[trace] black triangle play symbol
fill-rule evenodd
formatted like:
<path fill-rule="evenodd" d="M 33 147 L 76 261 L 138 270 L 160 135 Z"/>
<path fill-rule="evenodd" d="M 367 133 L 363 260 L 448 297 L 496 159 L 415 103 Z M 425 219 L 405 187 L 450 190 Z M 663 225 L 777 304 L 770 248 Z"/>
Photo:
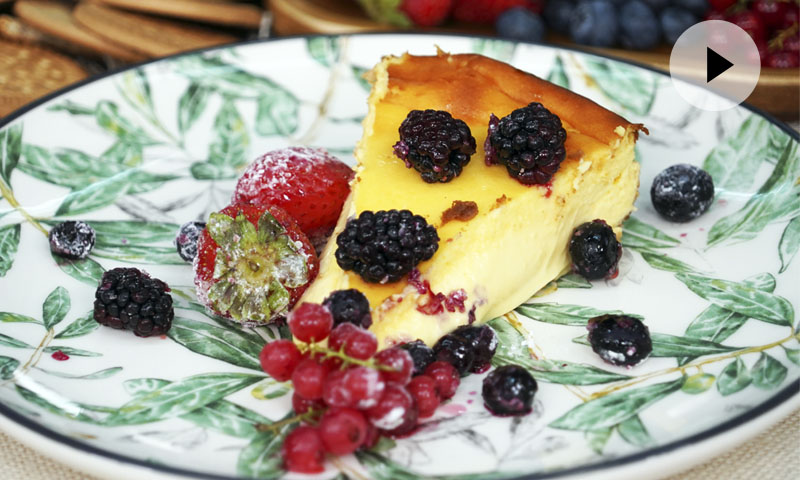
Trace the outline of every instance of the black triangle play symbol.
<path fill-rule="evenodd" d="M 707 47 L 707 83 L 710 82 L 733 66 L 733 64 L 710 48 Z"/>

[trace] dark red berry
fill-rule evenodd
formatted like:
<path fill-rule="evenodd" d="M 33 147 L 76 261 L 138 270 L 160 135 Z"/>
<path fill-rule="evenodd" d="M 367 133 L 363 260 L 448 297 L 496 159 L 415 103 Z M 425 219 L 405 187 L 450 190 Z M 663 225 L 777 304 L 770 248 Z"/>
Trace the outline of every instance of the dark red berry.
<path fill-rule="evenodd" d="M 285 467 L 288 471 L 307 474 L 320 473 L 324 471 L 324 447 L 319 433 L 316 429 L 309 426 L 299 426 L 289 433 L 283 442 L 282 451 Z"/>
<path fill-rule="evenodd" d="M 742 11 L 732 15 L 729 19 L 730 22 L 735 24 L 751 36 L 755 42 L 766 38 L 766 29 L 764 23 L 758 15 L 751 11 Z"/>
<path fill-rule="evenodd" d="M 412 397 L 412 404 L 405 412 L 402 422 L 399 426 L 388 430 L 383 430 L 383 433 L 392 437 L 400 437 L 405 436 L 413 432 L 418 424 L 419 414 L 418 408 Z"/>
<path fill-rule="evenodd" d="M 310 400 L 298 395 L 295 390 L 292 396 L 292 405 L 294 413 L 298 415 L 304 414 L 313 409 L 313 410 L 321 413 L 325 408 L 325 403 L 319 399 L 315 400 Z"/>
<path fill-rule="evenodd" d="M 382 430 L 390 430 L 398 428 L 405 422 L 410 409 L 414 408 L 414 403 L 413 398 L 405 388 L 395 385 L 388 385 L 385 390 L 384 393 L 376 405 L 366 410 L 367 417 L 373 425 Z"/>
<path fill-rule="evenodd" d="M 404 350 L 396 347 L 383 350 L 375 355 L 375 359 L 378 364 L 389 367 L 393 370 L 381 370 L 381 375 L 387 383 L 403 386 L 407 384 L 411 380 L 414 364 L 410 354 Z"/>
<path fill-rule="evenodd" d="M 426 418 L 432 416 L 440 404 L 441 401 L 436 390 L 436 382 L 430 377 L 426 375 L 420 375 L 413 378 L 407 387 L 408 390 L 414 399 L 419 411 L 419 418 Z"/>
<path fill-rule="evenodd" d="M 606 362 L 619 366 L 634 366 L 645 360 L 652 351 L 652 343 L 648 327 L 637 318 L 626 315 L 603 315 L 589 320 L 587 327 L 589 331 L 588 338 L 593 350 Z"/>
<path fill-rule="evenodd" d="M 580 225 L 574 230 L 569 243 L 569 252 L 572 262 L 572 271 L 589 280 L 596 280 L 604 278 L 614 278 L 618 272 L 618 263 L 622 255 L 622 248 L 611 226 L 601 219 L 596 219 L 591 222 L 587 222 Z"/>
<path fill-rule="evenodd" d="M 780 27 L 783 23 L 787 9 L 791 8 L 790 3 L 776 0 L 755 0 L 750 7 L 752 11 L 756 13 L 761 19 L 766 27 L 771 28 L 775 28 Z"/>
<path fill-rule="evenodd" d="M 517 416 L 531 413 L 533 399 L 538 387 L 536 381 L 526 369 L 516 365 L 505 365 L 490 372 L 483 382 L 482 394 L 485 406 L 495 415 L 506 416 Z"/>
<path fill-rule="evenodd" d="M 347 356 L 362 360 L 370 359 L 376 352 L 378 347 L 377 338 L 373 333 L 363 328 L 357 326 L 351 323 L 342 323 L 332 330 L 329 340 L 329 349 L 337 351 L 343 351 Z"/>
<path fill-rule="evenodd" d="M 711 5 L 712 9 L 718 12 L 723 12 L 733 5 L 737 0 L 709 0 L 709 4 Z"/>
<path fill-rule="evenodd" d="M 367 427 L 367 431 L 365 439 L 362 445 L 363 450 L 370 449 L 376 445 L 380 439 L 380 432 L 375 426 L 368 422 Z"/>
<path fill-rule="evenodd" d="M 402 344 L 398 347 L 409 352 L 414 364 L 414 368 L 412 374 L 414 376 L 422 374 L 428 366 L 436 359 L 433 350 L 420 340 L 415 340 L 415 341 Z"/>
<path fill-rule="evenodd" d="M 328 308 L 333 316 L 334 324 L 336 326 L 342 323 L 350 323 L 363 328 L 368 328 L 372 323 L 369 301 L 363 293 L 355 289 L 349 289 L 334 291 L 321 303 Z"/>
<path fill-rule="evenodd" d="M 296 393 L 304 398 L 313 400 L 322 398 L 324 381 L 328 374 L 328 368 L 312 359 L 308 358 L 303 360 L 298 364 L 293 373 L 291 379 Z"/>
<path fill-rule="evenodd" d="M 295 344 L 291 341 L 282 339 L 271 342 L 264 345 L 259 357 L 262 369 L 277 381 L 284 382 L 291 379 L 292 373 L 302 359 L 302 355 Z"/>
<path fill-rule="evenodd" d="M 344 386 L 350 396 L 351 403 L 348 405 L 362 410 L 373 407 L 378 403 L 386 388 L 386 384 L 381 375 L 376 369 L 360 366 L 349 369 L 346 373 L 343 380 Z"/>
<path fill-rule="evenodd" d="M 765 59 L 764 66 L 772 68 L 797 68 L 800 64 L 800 56 L 795 52 L 778 51 L 776 52 L 769 53 Z"/>
<path fill-rule="evenodd" d="M 329 336 L 333 325 L 333 319 L 328 309 L 321 305 L 306 302 L 300 305 L 288 315 L 287 322 L 292 335 L 300 341 L 308 343 L 323 340 Z"/>
<path fill-rule="evenodd" d="M 442 361 L 437 361 L 429 365 L 424 374 L 432 378 L 435 383 L 437 391 L 442 400 L 450 399 L 455 394 L 460 382 L 460 376 L 457 370 L 449 363 Z"/>
<path fill-rule="evenodd" d="M 783 16 L 783 20 L 780 26 L 781 29 L 791 28 L 796 25 L 800 22 L 800 6 L 795 5 L 790 8 L 786 9 Z"/>
<path fill-rule="evenodd" d="M 368 424 L 363 414 L 357 410 L 350 408 L 335 408 L 328 411 L 323 415 L 318 428 L 323 445 L 328 452 L 337 455 L 346 455 L 352 453 L 362 445 L 367 436 Z"/>

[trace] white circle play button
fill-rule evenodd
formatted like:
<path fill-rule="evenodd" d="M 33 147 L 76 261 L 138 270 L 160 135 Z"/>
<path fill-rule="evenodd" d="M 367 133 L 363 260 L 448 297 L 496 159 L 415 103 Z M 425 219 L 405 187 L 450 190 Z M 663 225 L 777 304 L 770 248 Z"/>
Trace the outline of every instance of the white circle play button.
<path fill-rule="evenodd" d="M 732 23 L 716 20 L 700 22 L 687 30 L 677 39 L 670 57 L 670 72 L 673 84 L 680 95 L 689 103 L 704 110 L 717 111 L 729 109 L 745 101 L 757 84 L 760 73 L 760 60 L 758 50 L 752 38 L 743 30 Z M 709 89 L 719 95 L 709 94 Z"/>

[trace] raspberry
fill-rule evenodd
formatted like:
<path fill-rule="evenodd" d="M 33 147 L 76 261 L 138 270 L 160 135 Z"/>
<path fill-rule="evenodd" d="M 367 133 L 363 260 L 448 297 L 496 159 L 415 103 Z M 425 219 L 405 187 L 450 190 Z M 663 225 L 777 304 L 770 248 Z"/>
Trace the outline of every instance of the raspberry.
<path fill-rule="evenodd" d="M 347 356 L 362 360 L 368 359 L 374 355 L 378 347 L 377 337 L 372 332 L 349 323 L 343 323 L 338 326 L 331 332 L 328 345 L 331 350 L 338 351 L 342 350 Z"/>
<path fill-rule="evenodd" d="M 419 172 L 426 183 L 449 182 L 460 174 L 476 150 L 476 142 L 467 124 L 461 120 L 453 118 L 447 111 L 430 110 L 411 110 L 399 128 L 400 140 L 394 146 L 394 151 L 397 157 L 403 160 L 408 168 L 413 168 Z"/>
<path fill-rule="evenodd" d="M 301 230 L 305 233 L 315 246 L 323 243 L 326 236 L 332 232 L 338 219 L 344 202 L 349 194 L 349 183 L 353 176 L 353 172 L 351 168 L 324 150 L 304 147 L 290 147 L 284 149 L 271 151 L 258 158 L 247 168 L 238 181 L 232 199 L 232 203 L 246 203 L 263 207 L 276 206 L 285 210 L 296 219 Z"/>
<path fill-rule="evenodd" d="M 648 328 L 637 318 L 625 315 L 604 315 L 590 319 L 587 325 L 589 332 L 588 338 L 594 352 L 607 362 L 619 366 L 634 366 L 645 360 L 652 351 L 652 343 Z"/>
<path fill-rule="evenodd" d="M 185 261 L 191 263 L 197 255 L 199 239 L 207 224 L 203 222 L 187 222 L 181 226 L 174 240 L 179 256 Z"/>
<path fill-rule="evenodd" d="M 416 267 L 420 262 L 430 259 L 438 248 L 439 237 L 434 227 L 426 222 L 424 218 L 407 210 L 376 211 L 364 211 L 356 218 L 348 221 L 345 228 L 336 238 L 337 248 L 335 255 L 338 265 L 344 270 L 352 270 L 369 283 L 390 283 L 398 281 Z"/>
<path fill-rule="evenodd" d="M 100 324 L 114 328 L 132 330 L 136 336 L 145 337 L 165 334 L 170 328 L 174 317 L 173 300 L 169 293 L 170 289 L 163 281 L 150 277 L 147 273 L 134 268 L 115 268 L 104 273 L 95 294 L 93 318 Z"/>
<path fill-rule="evenodd" d="M 414 367 L 413 360 L 408 352 L 399 348 L 390 348 L 380 351 L 375 357 L 376 362 L 381 365 L 387 366 L 392 368 L 392 370 L 381 370 L 381 375 L 387 383 L 402 386 L 408 384 L 411 378 Z"/>
<path fill-rule="evenodd" d="M 440 404 L 440 399 L 436 389 L 436 382 L 430 377 L 426 375 L 420 375 L 412 379 L 407 388 L 414 399 L 419 411 L 419 418 L 427 418 L 433 415 Z"/>
<path fill-rule="evenodd" d="M 386 384 L 378 371 L 367 367 L 356 367 L 347 371 L 343 380 L 344 386 L 349 393 L 351 398 L 351 406 L 362 410 L 373 407 L 377 404 L 386 388 Z"/>
<path fill-rule="evenodd" d="M 369 301 L 364 294 L 355 289 L 333 291 L 322 303 L 332 312 L 334 322 L 334 326 L 347 322 L 363 328 L 368 328 L 372 323 Z"/>
<path fill-rule="evenodd" d="M 350 408 L 339 408 L 329 410 L 323 415 L 318 428 L 323 445 L 328 452 L 337 455 L 346 455 L 352 453 L 362 445 L 367 435 L 368 424 L 363 414 L 357 410 Z"/>
<path fill-rule="evenodd" d="M 449 15 L 455 0 L 403 0 L 400 6 L 400 8 L 416 26 L 429 27 L 437 26 L 445 21 Z"/>
<path fill-rule="evenodd" d="M 697 167 L 686 164 L 676 164 L 665 169 L 655 177 L 651 186 L 651 201 L 657 212 L 669 220 L 675 222 L 686 222 L 698 217 L 708 210 L 714 198 L 715 191 L 712 177 L 705 171 Z"/>
<path fill-rule="evenodd" d="M 533 399 L 538 387 L 535 380 L 528 371 L 518 365 L 505 365 L 490 372 L 483 382 L 482 394 L 485 406 L 495 415 L 506 416 L 518 416 L 527 414 L 531 412 Z"/>
<path fill-rule="evenodd" d="M 292 334 L 295 338 L 303 342 L 309 343 L 317 341 L 322 341 L 330 335 L 333 322 L 332 316 L 326 307 L 316 304 L 305 302 L 300 305 L 288 315 L 287 323 Z"/>
<path fill-rule="evenodd" d="M 325 403 L 318 399 L 316 400 L 310 400 L 303 397 L 294 392 L 292 396 L 292 407 L 295 414 L 299 415 L 304 414 L 313 409 L 314 410 L 320 412 L 325 409 Z"/>
<path fill-rule="evenodd" d="M 572 271 L 589 280 L 595 280 L 603 278 L 614 278 L 618 272 L 618 263 L 622 253 L 622 249 L 611 227 L 604 221 L 600 219 L 582 224 L 574 230 L 569 245 L 569 251 L 572 261 Z"/>
<path fill-rule="evenodd" d="M 388 385 L 385 390 L 383 395 L 375 406 L 371 407 L 365 412 L 369 420 L 373 425 L 382 430 L 390 430 L 395 429 L 403 425 L 406 420 L 410 410 L 414 409 L 414 402 L 412 397 L 406 389 L 402 387 L 394 385 Z"/>
<path fill-rule="evenodd" d="M 506 166 L 509 175 L 526 185 L 547 184 L 556 172 L 566 156 L 565 146 L 566 132 L 559 117 L 553 114 L 540 103 L 533 102 L 527 106 L 516 110 L 499 120 L 492 114 L 490 119 L 488 136 L 485 143 L 486 163 L 490 165 L 498 163 Z"/>
<path fill-rule="evenodd" d="M 402 344 L 398 348 L 408 351 L 413 361 L 414 365 L 412 375 L 415 376 L 422 374 L 425 370 L 435 359 L 435 354 L 432 349 L 420 340 L 415 340 L 415 341 Z"/>
<path fill-rule="evenodd" d="M 516 7 L 524 7 L 538 13 L 542 10 L 542 2 L 538 0 L 456 0 L 453 12 L 453 17 L 457 20 L 465 22 L 490 24 L 495 22 L 498 16 L 507 10 Z"/>
<path fill-rule="evenodd" d="M 475 351 L 471 341 L 453 333 L 449 333 L 438 340 L 433 349 L 438 361 L 443 361 L 448 363 L 454 367 L 460 375 L 465 375 L 471 371 L 475 358 Z"/>
<path fill-rule="evenodd" d="M 324 446 L 319 433 L 316 429 L 309 426 L 299 426 L 289 433 L 285 439 L 282 448 L 282 456 L 287 470 L 292 472 L 312 474 L 313 473 L 320 473 L 324 471 Z"/>
<path fill-rule="evenodd" d="M 262 368 L 265 372 L 276 380 L 282 382 L 288 381 L 291 377 L 294 370 L 302 359 L 302 355 L 294 343 L 288 340 L 278 340 L 265 344 L 259 356 Z"/>
<path fill-rule="evenodd" d="M 322 398 L 323 390 L 323 383 L 328 375 L 329 369 L 325 366 L 309 358 L 301 361 L 297 366 L 292 374 L 291 379 L 296 393 L 302 397 L 311 400 L 316 400 Z"/>
<path fill-rule="evenodd" d="M 457 370 L 449 363 L 442 361 L 435 361 L 427 367 L 424 374 L 430 377 L 434 380 L 439 397 L 443 400 L 449 399 L 455 394 L 460 382 L 460 376 Z"/>
<path fill-rule="evenodd" d="M 286 315 L 315 277 L 319 268 L 319 262 L 313 248 L 294 220 L 284 211 L 277 207 L 262 208 L 250 205 L 230 205 L 219 212 L 212 213 L 198 243 L 198 254 L 194 262 L 195 283 L 199 300 L 215 313 L 245 324 L 262 324 Z"/>
<path fill-rule="evenodd" d="M 96 238 L 96 234 L 93 228 L 85 222 L 79 221 L 65 221 L 53 227 L 48 234 L 51 252 L 56 255 L 66 258 L 73 259 L 83 259 L 88 256 L 95 244 Z"/>

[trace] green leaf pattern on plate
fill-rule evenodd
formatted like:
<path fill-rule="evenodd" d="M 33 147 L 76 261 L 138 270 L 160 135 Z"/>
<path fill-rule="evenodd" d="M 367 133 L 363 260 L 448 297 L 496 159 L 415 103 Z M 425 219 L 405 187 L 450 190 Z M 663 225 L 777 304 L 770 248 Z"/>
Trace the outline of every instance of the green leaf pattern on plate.
<path fill-rule="evenodd" d="M 20 224 L 0 227 L 0 277 L 4 276 L 11 268 L 19 246 L 21 228 Z"/>

